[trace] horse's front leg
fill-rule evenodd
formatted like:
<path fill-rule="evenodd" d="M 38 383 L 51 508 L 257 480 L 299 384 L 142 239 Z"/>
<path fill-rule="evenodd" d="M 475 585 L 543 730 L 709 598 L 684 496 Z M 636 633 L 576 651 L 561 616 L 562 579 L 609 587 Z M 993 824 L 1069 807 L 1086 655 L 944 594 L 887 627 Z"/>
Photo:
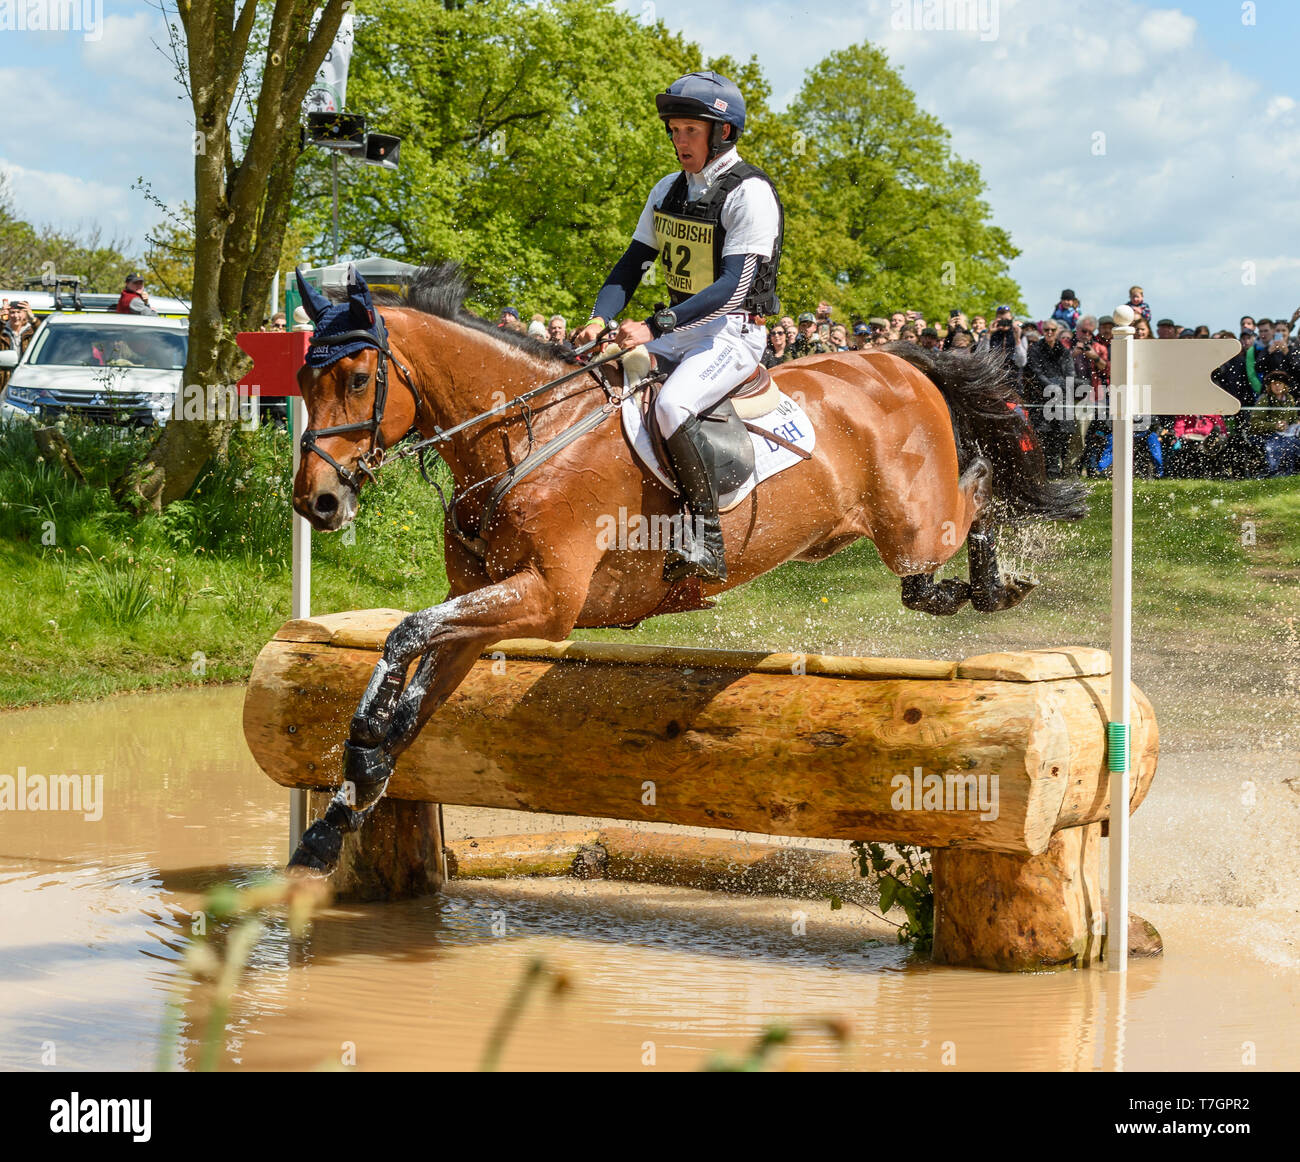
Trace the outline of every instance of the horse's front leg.
<path fill-rule="evenodd" d="M 289 864 L 329 873 L 336 867 L 344 832 L 357 830 L 385 791 L 396 760 L 418 734 L 420 727 L 449 697 L 487 646 L 509 636 L 532 636 L 562 639 L 571 630 L 582 602 L 562 601 L 540 573 L 529 570 L 405 617 L 389 634 L 381 657 L 352 720 L 351 736 L 344 746 L 344 782 L 322 818 L 310 826 Z M 412 660 L 420 658 L 408 684 L 403 681 Z"/>

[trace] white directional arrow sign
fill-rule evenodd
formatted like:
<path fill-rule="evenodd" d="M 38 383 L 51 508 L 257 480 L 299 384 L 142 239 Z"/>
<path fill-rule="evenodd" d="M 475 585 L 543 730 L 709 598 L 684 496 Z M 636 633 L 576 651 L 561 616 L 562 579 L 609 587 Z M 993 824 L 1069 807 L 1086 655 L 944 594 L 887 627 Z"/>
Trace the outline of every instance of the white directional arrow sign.
<path fill-rule="evenodd" d="M 1240 352 L 1240 343 L 1231 339 L 1213 339 L 1147 340 L 1117 339 L 1115 346 L 1126 345 L 1132 348 L 1131 377 L 1126 381 L 1133 385 L 1135 410 L 1138 414 L 1223 415 L 1235 414 L 1241 406 L 1239 401 L 1209 380 L 1210 373 Z M 1112 353 L 1113 366 L 1122 366 L 1123 350 Z"/>
<path fill-rule="evenodd" d="M 1112 599 L 1112 686 L 1108 738 L 1110 851 L 1106 957 L 1109 971 L 1123 973 L 1127 967 L 1128 890 L 1129 744 L 1131 661 L 1131 594 L 1134 415 L 1225 415 L 1237 413 L 1241 402 L 1211 382 L 1209 374 L 1240 351 L 1239 343 L 1230 339 L 1134 340 L 1132 309 L 1125 304 L 1113 312 L 1115 327 L 1111 351 L 1110 413 L 1113 418 Z"/>

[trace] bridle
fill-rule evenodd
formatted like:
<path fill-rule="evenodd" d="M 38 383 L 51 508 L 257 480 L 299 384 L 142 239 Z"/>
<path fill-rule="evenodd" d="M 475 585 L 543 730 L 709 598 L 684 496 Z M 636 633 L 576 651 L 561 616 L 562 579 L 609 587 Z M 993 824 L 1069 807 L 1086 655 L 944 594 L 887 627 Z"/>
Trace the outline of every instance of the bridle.
<path fill-rule="evenodd" d="M 355 330 L 324 336 L 313 336 L 311 346 L 335 346 L 358 341 L 377 350 L 377 364 L 372 412 L 369 419 L 353 423 L 304 430 L 300 444 L 303 458 L 314 453 L 334 468 L 340 480 L 358 494 L 362 484 L 358 472 L 372 480 L 383 462 L 386 450 L 381 441 L 381 428 L 384 418 L 388 396 L 387 363 L 391 360 L 414 399 L 417 420 L 424 405 L 408 370 L 393 354 L 388 344 L 388 334 L 381 315 L 376 312 L 374 330 Z M 369 447 L 358 460 L 355 471 L 349 471 L 317 444 L 318 438 L 359 431 L 369 432 Z"/>

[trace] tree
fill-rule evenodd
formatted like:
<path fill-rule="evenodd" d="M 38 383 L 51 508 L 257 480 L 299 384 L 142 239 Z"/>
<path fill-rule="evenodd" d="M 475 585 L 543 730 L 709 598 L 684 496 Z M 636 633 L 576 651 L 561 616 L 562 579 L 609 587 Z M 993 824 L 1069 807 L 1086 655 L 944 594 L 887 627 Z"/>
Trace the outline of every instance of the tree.
<path fill-rule="evenodd" d="M 261 327 L 273 273 L 279 267 L 300 143 L 301 106 L 307 92 L 336 35 L 349 0 L 326 0 L 313 24 L 316 0 L 275 0 L 269 13 L 255 0 L 177 0 L 177 24 L 170 25 L 172 54 L 189 93 L 194 118 L 195 172 L 193 290 L 184 385 L 217 394 L 229 391 L 245 361 L 234 333 Z M 142 462 L 118 481 L 118 493 L 136 507 L 159 508 L 184 495 L 206 462 L 226 444 L 235 419 L 218 413 L 216 418 L 171 420 Z"/>
<path fill-rule="evenodd" d="M 846 313 L 883 314 L 903 306 L 918 308 L 928 317 L 945 317 L 949 308 L 964 305 L 972 315 L 1003 302 L 1021 306 L 1018 285 L 1007 275 L 1007 263 L 1019 253 L 1006 231 L 990 223 L 978 167 L 953 155 L 944 125 L 916 106 L 915 98 L 880 49 L 865 43 L 832 53 L 809 73 L 789 115 L 795 130 L 789 151 L 771 160 L 787 205 L 787 263 L 783 267 L 783 287 L 790 301 L 809 302 L 825 297 Z"/>
<path fill-rule="evenodd" d="M 646 23 L 614 7 L 612 0 L 557 0 L 542 4 L 513 0 L 486 0 L 472 4 L 430 4 L 420 0 L 370 0 L 358 18 L 349 79 L 348 108 L 366 115 L 371 126 L 402 137 L 401 168 L 394 174 L 362 165 L 340 165 L 340 232 L 346 252 L 386 254 L 415 263 L 454 257 L 474 274 L 481 308 L 493 312 L 512 302 L 527 314 L 534 310 L 584 313 L 612 262 L 625 248 L 652 181 L 673 168 L 673 159 L 652 96 L 700 60 L 698 50 L 661 25 Z M 299 211 L 320 253 L 328 253 L 330 190 L 328 159 L 322 153 L 304 164 L 306 195 Z M 663 296 L 662 285 L 646 288 L 643 307 Z"/>

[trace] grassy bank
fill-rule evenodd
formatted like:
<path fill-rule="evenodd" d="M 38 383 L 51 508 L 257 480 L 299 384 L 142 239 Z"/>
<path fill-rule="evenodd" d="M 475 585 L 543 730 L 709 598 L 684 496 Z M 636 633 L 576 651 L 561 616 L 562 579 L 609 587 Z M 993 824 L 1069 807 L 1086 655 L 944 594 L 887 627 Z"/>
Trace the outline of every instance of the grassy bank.
<path fill-rule="evenodd" d="M 137 520 L 114 509 L 106 485 L 138 449 L 142 436 L 102 429 L 69 432 L 88 484 L 76 484 L 38 458 L 28 429 L 0 432 L 0 702 L 8 706 L 96 697 L 117 691 L 243 679 L 262 643 L 289 614 L 288 436 L 270 431 L 236 435 L 229 460 L 207 472 L 188 499 L 161 516 Z M 1223 716 L 1244 715 L 1270 694 L 1294 694 L 1300 588 L 1300 478 L 1271 481 L 1146 481 L 1136 485 L 1135 626 L 1139 682 L 1180 699 L 1193 687 L 1220 686 Z M 1043 585 L 1016 611 L 938 619 L 903 609 L 896 580 L 883 569 L 872 545 L 862 541 L 822 564 L 790 564 L 720 599 L 712 611 L 654 619 L 633 632 L 582 630 L 575 636 L 799 651 L 954 657 L 1001 648 L 1108 643 L 1110 486 L 1098 484 L 1085 522 L 1006 532 L 1003 541 L 1004 566 L 1036 573 Z M 353 536 L 315 537 L 313 603 L 316 610 L 387 606 L 409 609 L 435 603 L 445 591 L 438 500 L 409 464 L 391 468 L 366 499 Z M 946 571 L 964 571 L 964 553 Z"/>

